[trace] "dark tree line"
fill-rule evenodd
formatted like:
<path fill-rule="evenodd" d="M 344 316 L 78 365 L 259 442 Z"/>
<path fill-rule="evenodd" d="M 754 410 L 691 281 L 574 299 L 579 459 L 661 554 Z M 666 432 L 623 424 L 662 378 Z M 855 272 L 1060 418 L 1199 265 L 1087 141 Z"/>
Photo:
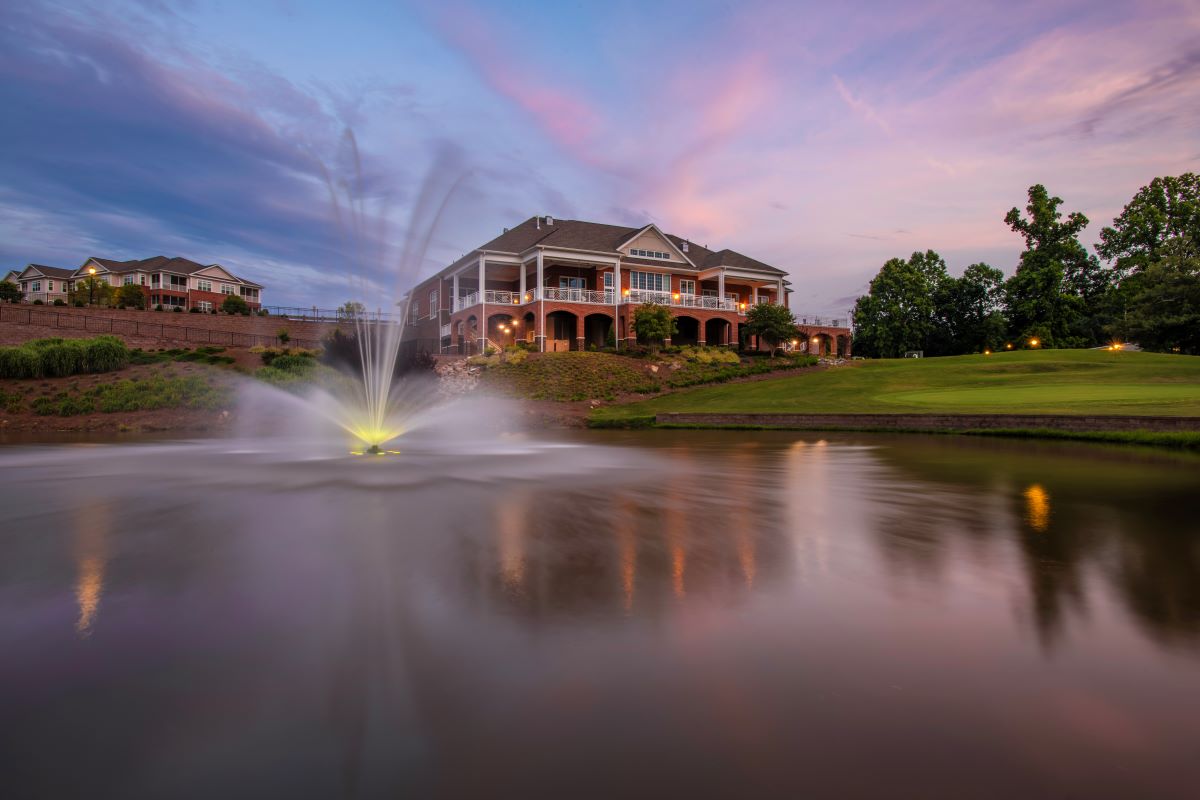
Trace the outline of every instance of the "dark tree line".
<path fill-rule="evenodd" d="M 1001 271 L 983 263 L 970 265 L 958 279 L 949 275 L 944 261 L 934 250 L 914 253 L 909 259 L 893 258 L 884 264 L 854 308 L 856 354 L 892 358 L 915 349 L 930 355 L 955 355 L 1001 348 L 1010 343 L 1018 347 L 1036 339 L 1042 347 L 1094 347 L 1116 340 L 1136 342 L 1146 349 L 1200 354 L 1200 176 L 1190 173 L 1177 177 L 1156 178 L 1134 196 L 1111 226 L 1103 228 L 1094 255 L 1077 238 L 1090 222 L 1083 213 L 1059 211 L 1063 201 L 1038 184 L 1030 188 L 1024 214 L 1015 207 L 1006 214 L 1005 223 L 1026 241 L 1015 272 L 1006 279 Z"/>

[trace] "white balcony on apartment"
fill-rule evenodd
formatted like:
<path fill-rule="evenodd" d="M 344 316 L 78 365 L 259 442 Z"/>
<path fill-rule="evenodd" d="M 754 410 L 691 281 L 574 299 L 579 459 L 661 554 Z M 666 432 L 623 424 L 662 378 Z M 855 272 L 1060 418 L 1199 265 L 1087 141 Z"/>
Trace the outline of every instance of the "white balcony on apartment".
<path fill-rule="evenodd" d="M 542 300 L 556 302 L 611 306 L 618 300 L 614 290 L 596 291 L 578 288 L 558 287 L 547 287 L 539 293 L 537 289 L 527 290 L 522 297 L 521 292 L 496 290 L 484 290 L 483 299 L 486 305 L 513 306 Z M 634 289 L 625 291 L 619 301 L 625 304 L 638 304 L 653 303 L 674 307 L 738 312 L 744 310 L 736 297 L 721 298 L 714 295 L 699 295 Z M 454 311 L 460 311 L 480 304 L 480 294 L 477 290 L 454 300 Z M 758 302 L 767 302 L 767 298 L 763 297 Z"/>

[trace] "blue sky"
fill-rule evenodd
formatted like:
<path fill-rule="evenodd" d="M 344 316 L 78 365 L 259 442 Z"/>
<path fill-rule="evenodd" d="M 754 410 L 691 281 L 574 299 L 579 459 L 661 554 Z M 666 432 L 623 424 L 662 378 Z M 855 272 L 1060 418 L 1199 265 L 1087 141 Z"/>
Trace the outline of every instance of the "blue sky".
<path fill-rule="evenodd" d="M 1195 171 L 1200 165 L 1200 6 L 1190 2 L 916 3 L 592 3 L 144 2 L 5 3 L 0 21 L 0 266 L 77 265 L 90 255 L 126 258 L 163 254 L 217 262 L 267 285 L 268 304 L 328 305 L 386 291 L 396 283 L 408 230 L 427 224 L 420 191 L 432 174 L 433 194 L 457 187 L 423 257 L 407 269 L 426 275 L 535 212 L 636 226 L 650 221 L 711 246 L 728 246 L 792 271 L 795 308 L 812 312 L 844 311 L 886 258 L 932 247 L 944 253 L 954 272 L 982 259 L 1010 273 L 1020 245 L 1001 218 L 1038 181 L 1092 218 L 1089 243 L 1136 190 L 1157 175 Z M 357 205 L 362 226 L 349 232 L 347 197 Z M 345 131 L 358 143 L 361 167 L 354 168 Z"/>

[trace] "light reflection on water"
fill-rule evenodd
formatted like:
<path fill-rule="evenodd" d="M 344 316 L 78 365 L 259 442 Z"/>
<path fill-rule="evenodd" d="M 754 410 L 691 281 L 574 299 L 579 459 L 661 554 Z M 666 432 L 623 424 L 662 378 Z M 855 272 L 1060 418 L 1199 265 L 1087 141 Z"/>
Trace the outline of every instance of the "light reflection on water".
<path fill-rule="evenodd" d="M 553 442 L 508 438 L 497 448 L 411 451 L 399 459 L 290 458 L 239 442 L 0 450 L 0 710 L 0 770 L 22 795 L 221 796 L 232 786 L 263 796 L 649 796 L 878 795 L 902 784 L 920 796 L 1128 795 L 1185 796 L 1200 774 L 1192 749 L 1200 720 L 1180 699 L 1200 696 L 1200 525 L 1190 511 L 1200 488 L 1195 462 L 1125 450 L 943 438 L 652 432 Z"/>

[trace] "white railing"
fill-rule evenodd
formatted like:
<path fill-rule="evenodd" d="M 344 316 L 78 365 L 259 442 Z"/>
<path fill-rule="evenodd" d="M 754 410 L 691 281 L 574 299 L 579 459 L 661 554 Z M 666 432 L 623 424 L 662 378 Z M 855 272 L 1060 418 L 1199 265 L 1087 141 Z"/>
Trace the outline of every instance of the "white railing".
<path fill-rule="evenodd" d="M 797 325 L 803 325 L 838 328 L 847 327 L 847 320 L 844 318 L 834 318 L 822 316 L 800 314 L 796 314 L 795 317 Z"/>
<path fill-rule="evenodd" d="M 454 308 L 456 311 L 465 309 L 478 304 L 479 302 L 479 292 L 474 292 L 455 299 Z"/>
<path fill-rule="evenodd" d="M 550 301 L 612 305 L 615 301 L 615 294 L 611 291 L 595 291 L 577 288 L 553 287 L 543 289 L 543 299 Z"/>
<path fill-rule="evenodd" d="M 449 337 L 451 334 L 451 325 L 447 323 L 440 326 L 439 333 L 440 337 Z"/>
<path fill-rule="evenodd" d="M 632 289 L 627 291 L 625 298 L 626 303 L 653 303 L 661 305 L 672 305 L 672 294 L 668 292 L 637 289 Z"/>
<path fill-rule="evenodd" d="M 520 304 L 520 292 L 493 290 L 485 290 L 484 296 L 486 304 L 515 305 Z"/>
<path fill-rule="evenodd" d="M 720 310 L 737 310 L 737 301 L 731 298 L 721 298 L 714 296 L 681 294 L 676 298 L 672 298 L 672 305 L 684 307 Z"/>

